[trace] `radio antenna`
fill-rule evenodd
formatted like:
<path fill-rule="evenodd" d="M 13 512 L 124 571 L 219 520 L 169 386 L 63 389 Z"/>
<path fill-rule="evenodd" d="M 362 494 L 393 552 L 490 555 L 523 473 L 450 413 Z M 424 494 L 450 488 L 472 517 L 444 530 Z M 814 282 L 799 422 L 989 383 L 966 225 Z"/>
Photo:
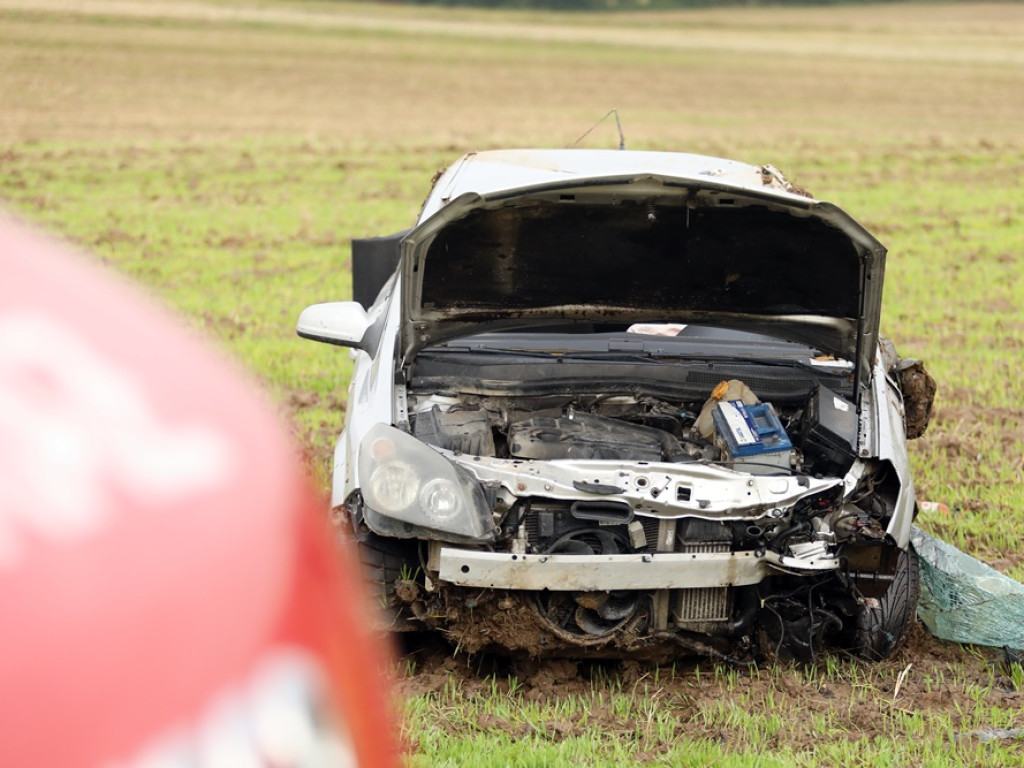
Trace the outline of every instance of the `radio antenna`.
<path fill-rule="evenodd" d="M 609 118 L 608 117 L 614 115 L 619 137 L 619 150 L 624 150 L 626 146 L 620 118 L 617 108 L 613 108 L 605 115 L 586 131 L 569 147 L 574 148 L 592 132 L 596 128 Z"/>

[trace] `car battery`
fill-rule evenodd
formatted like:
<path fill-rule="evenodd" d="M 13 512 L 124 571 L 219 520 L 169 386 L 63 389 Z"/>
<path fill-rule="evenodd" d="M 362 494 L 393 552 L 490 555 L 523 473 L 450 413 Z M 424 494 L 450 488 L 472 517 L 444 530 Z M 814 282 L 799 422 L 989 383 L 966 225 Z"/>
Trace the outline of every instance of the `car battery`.
<path fill-rule="evenodd" d="M 856 456 L 858 433 L 858 417 L 854 404 L 828 388 L 818 385 L 812 392 L 806 407 L 801 437 L 806 451 L 812 454 L 818 454 L 830 463 L 843 467 L 848 467 Z"/>
<path fill-rule="evenodd" d="M 771 403 L 747 405 L 741 400 L 720 401 L 712 414 L 715 427 L 715 442 L 732 468 L 753 474 L 774 474 L 791 469 L 792 444 L 783 427 Z"/>

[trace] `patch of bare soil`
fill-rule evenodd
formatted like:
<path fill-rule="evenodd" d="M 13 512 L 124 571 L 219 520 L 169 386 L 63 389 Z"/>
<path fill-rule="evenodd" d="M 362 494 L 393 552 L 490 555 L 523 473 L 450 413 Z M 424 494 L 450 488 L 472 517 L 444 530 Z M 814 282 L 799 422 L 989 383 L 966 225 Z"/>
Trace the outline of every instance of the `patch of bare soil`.
<path fill-rule="evenodd" d="M 968 734 L 978 727 L 970 715 L 977 711 L 978 690 L 986 690 L 986 705 L 1017 711 L 1024 709 L 1024 693 L 1014 689 L 1002 651 L 969 648 L 935 639 L 919 624 L 912 629 L 905 646 L 886 662 L 849 664 L 838 658 L 837 671 L 829 674 L 824 660 L 815 668 L 792 664 L 771 664 L 719 674 L 707 660 L 685 659 L 667 668 L 635 661 L 512 660 L 480 654 L 459 653 L 437 636 L 418 636 L 404 648 L 407 674 L 398 684 L 403 697 L 424 696 L 450 690 L 467 699 L 501 693 L 533 702 L 555 703 L 570 696 L 587 697 L 586 716 L 560 719 L 546 725 L 562 738 L 598 728 L 607 733 L 635 734 L 638 717 L 614 705 L 613 698 L 620 693 L 670 708 L 678 724 L 672 738 L 709 739 L 735 749 L 747 748 L 742 730 L 722 729 L 720 720 L 702 717 L 700 713 L 726 699 L 741 704 L 770 705 L 788 724 L 774 746 L 799 750 L 814 747 L 822 738 L 814 729 L 811 715 L 830 713 L 841 726 L 840 739 L 894 738 L 894 726 L 904 714 L 947 713 Z M 504 732 L 517 739 L 535 727 L 511 718 L 481 715 L 475 729 Z M 465 719 L 459 718 L 457 727 L 438 722 L 439 727 L 466 731 Z M 1024 713 L 1016 718 L 1024 725 Z"/>
<path fill-rule="evenodd" d="M 335 444 L 341 427 L 346 406 L 345 399 L 332 395 L 325 398 L 315 391 L 299 389 L 293 389 L 278 400 L 283 417 L 292 427 L 292 431 L 299 446 L 303 460 L 311 476 L 317 477 L 316 468 L 330 468 Z M 301 428 L 299 424 L 298 413 L 320 408 L 329 418 L 320 418 L 314 427 Z"/>

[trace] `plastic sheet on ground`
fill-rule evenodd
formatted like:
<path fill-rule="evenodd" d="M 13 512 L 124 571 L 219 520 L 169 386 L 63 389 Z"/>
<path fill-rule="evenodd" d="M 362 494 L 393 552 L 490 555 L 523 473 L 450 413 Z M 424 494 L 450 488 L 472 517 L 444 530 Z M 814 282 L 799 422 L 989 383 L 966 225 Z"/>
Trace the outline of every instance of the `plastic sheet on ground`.
<path fill-rule="evenodd" d="M 911 542 L 920 560 L 921 592 L 918 615 L 930 632 L 938 638 L 963 643 L 1001 647 L 1024 648 L 1024 585 L 952 546 L 931 536 L 915 526 L 912 531 Z"/>
<path fill-rule="evenodd" d="M 975 739 L 981 743 L 1018 739 L 1024 737 L 1024 729 L 985 729 L 972 732 L 954 735 L 954 740 L 958 742 L 969 739 Z"/>

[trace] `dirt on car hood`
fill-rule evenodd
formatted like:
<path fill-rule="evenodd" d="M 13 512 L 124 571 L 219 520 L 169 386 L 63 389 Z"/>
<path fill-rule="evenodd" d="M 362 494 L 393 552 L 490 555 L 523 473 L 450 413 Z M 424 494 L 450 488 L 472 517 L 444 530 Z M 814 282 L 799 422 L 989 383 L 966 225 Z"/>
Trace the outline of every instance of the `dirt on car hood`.
<path fill-rule="evenodd" d="M 641 173 L 590 176 L 575 175 L 518 188 L 467 192 L 447 201 L 409 233 L 402 245 L 403 355 L 408 361 L 423 347 L 458 336 L 490 330 L 582 323 L 681 322 L 749 329 L 808 344 L 826 354 L 854 362 L 859 381 L 868 380 L 877 339 L 886 249 L 842 209 L 787 190 L 764 168 L 746 166 L 766 180 L 763 188 L 712 176 Z"/>

